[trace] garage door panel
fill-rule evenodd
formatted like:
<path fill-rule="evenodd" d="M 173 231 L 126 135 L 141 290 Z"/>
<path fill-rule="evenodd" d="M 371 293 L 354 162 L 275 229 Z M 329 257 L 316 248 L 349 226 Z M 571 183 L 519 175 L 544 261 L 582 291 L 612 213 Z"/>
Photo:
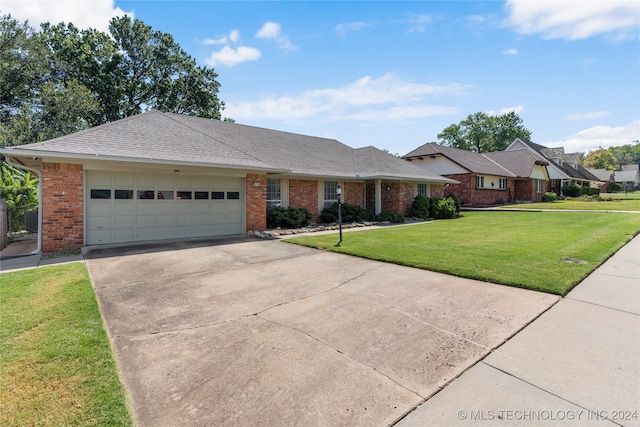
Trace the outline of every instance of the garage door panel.
<path fill-rule="evenodd" d="M 113 220 L 114 228 L 133 228 L 134 226 L 135 221 L 135 217 L 132 215 L 118 215 L 113 217 Z"/>
<path fill-rule="evenodd" d="M 161 175 L 157 176 L 87 171 L 85 182 L 87 187 L 86 212 L 86 234 L 87 244 L 95 244 L 171 238 L 236 234 L 244 233 L 244 180 L 239 178 L 195 177 L 187 176 Z M 91 190 L 108 190 L 94 193 L 97 198 L 109 193 L 110 199 L 90 199 Z M 142 196 L 152 196 L 154 199 L 141 199 Z M 239 195 L 239 199 L 228 199 Z"/>

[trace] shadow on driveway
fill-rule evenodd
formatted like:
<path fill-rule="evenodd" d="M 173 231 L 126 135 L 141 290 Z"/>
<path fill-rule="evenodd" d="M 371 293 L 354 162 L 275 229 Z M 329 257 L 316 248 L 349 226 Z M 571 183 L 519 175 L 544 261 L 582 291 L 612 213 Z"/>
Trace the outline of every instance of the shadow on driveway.
<path fill-rule="evenodd" d="M 491 351 L 556 302 L 557 296 L 487 283 L 297 246 L 274 240 L 260 240 L 244 236 L 183 242 L 87 249 L 85 258 L 139 426 L 212 425 L 388 425 L 395 422 Z"/>

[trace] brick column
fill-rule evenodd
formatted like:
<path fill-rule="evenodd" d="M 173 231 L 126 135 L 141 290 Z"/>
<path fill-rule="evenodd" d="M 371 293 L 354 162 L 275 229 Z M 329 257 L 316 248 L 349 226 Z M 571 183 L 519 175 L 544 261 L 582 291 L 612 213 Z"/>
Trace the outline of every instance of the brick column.
<path fill-rule="evenodd" d="M 258 231 L 263 230 L 267 228 L 266 213 L 266 174 L 247 174 L 246 179 L 246 228 L 247 232 Z M 254 183 L 259 183 L 259 186 L 258 186 Z"/>
<path fill-rule="evenodd" d="M 83 165 L 55 163 L 44 163 L 42 173 L 42 224 L 41 234 L 42 238 L 42 252 L 53 252 L 81 248 L 84 242 L 84 209 L 83 186 Z"/>

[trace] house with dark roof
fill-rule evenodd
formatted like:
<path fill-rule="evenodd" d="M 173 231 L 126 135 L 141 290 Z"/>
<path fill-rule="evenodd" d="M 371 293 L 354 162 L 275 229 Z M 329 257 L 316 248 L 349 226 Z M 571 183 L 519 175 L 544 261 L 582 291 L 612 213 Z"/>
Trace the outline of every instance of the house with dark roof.
<path fill-rule="evenodd" d="M 384 211 L 407 213 L 415 196 L 420 193 L 430 196 L 442 196 L 445 185 L 456 181 L 434 174 L 373 147 L 352 148 L 333 139 L 321 138 L 183 115 L 151 111 L 55 139 L 0 150 L 11 164 L 35 172 L 39 177 L 39 251 L 51 252 L 99 244 L 249 233 L 266 228 L 267 206 L 306 208 L 318 219 L 321 210 L 337 200 L 337 184 L 341 185 L 344 202 L 367 208 L 377 213 Z"/>
<path fill-rule="evenodd" d="M 637 164 L 630 165 L 621 165 L 621 171 L 615 171 L 614 176 L 615 182 L 622 186 L 623 191 L 633 191 L 640 188 L 640 166 Z"/>
<path fill-rule="evenodd" d="M 454 192 L 463 205 L 478 207 L 517 201 L 542 201 L 549 179 L 546 167 L 549 163 L 525 151 L 477 153 L 428 142 L 402 157 L 428 172 L 457 180 L 460 184 L 451 184 L 445 187 L 445 196 Z"/>
<path fill-rule="evenodd" d="M 597 177 L 600 181 L 599 188 L 601 193 L 606 193 L 610 192 L 610 184 L 615 183 L 615 175 L 614 171 L 605 169 L 590 168 L 586 168 L 590 173 Z"/>
<path fill-rule="evenodd" d="M 567 185 L 574 184 L 585 187 L 593 187 L 597 188 L 602 185 L 602 181 L 578 163 L 578 153 L 565 153 L 563 147 L 550 148 L 528 141 L 516 138 L 505 151 L 519 151 L 524 150 L 534 155 L 540 159 L 549 162 L 548 171 L 550 180 L 549 189 L 559 195 L 562 195 L 562 187 Z"/>

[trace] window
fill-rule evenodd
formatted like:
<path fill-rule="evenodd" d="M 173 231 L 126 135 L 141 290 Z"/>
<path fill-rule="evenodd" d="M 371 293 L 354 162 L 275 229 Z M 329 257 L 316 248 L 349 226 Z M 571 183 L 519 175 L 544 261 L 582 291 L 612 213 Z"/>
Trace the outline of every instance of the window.
<path fill-rule="evenodd" d="M 215 192 L 211 192 L 211 199 L 214 200 L 223 200 L 224 198 L 224 192 L 222 191 L 213 191 Z"/>
<path fill-rule="evenodd" d="M 476 176 L 476 188 L 484 188 L 484 176 Z"/>
<path fill-rule="evenodd" d="M 227 192 L 227 200 L 239 200 L 240 198 L 240 193 L 238 192 Z"/>
<path fill-rule="evenodd" d="M 155 195 L 155 192 L 152 190 L 138 190 L 138 196 L 137 198 L 141 200 L 153 200 Z"/>
<path fill-rule="evenodd" d="M 192 199 L 192 192 L 190 191 L 177 191 L 177 199 L 182 200 L 188 200 Z"/>
<path fill-rule="evenodd" d="M 505 178 L 500 178 L 499 181 L 499 189 L 502 190 L 506 190 L 507 186 L 507 179 Z"/>
<path fill-rule="evenodd" d="M 174 191 L 160 190 L 157 193 L 157 199 L 160 200 L 173 200 L 174 198 Z"/>
<path fill-rule="evenodd" d="M 542 180 L 538 180 L 540 179 L 536 180 L 536 192 L 538 193 L 542 193 Z"/>
<path fill-rule="evenodd" d="M 209 196 L 209 193 L 205 191 L 195 191 L 194 194 L 194 198 L 197 200 L 208 200 Z"/>
<path fill-rule="evenodd" d="M 333 181 L 324 181 L 324 193 L 323 191 L 324 198 L 324 207 L 327 208 L 331 207 L 334 203 L 338 201 L 337 191 L 336 191 L 338 182 Z"/>
<path fill-rule="evenodd" d="M 111 199 L 111 190 L 107 189 L 91 189 L 90 191 L 90 195 L 91 199 Z"/>
<path fill-rule="evenodd" d="M 281 187 L 281 179 L 267 178 L 266 189 L 267 209 L 278 206 L 282 206 Z"/>
<path fill-rule="evenodd" d="M 133 194 L 134 194 L 133 190 L 115 190 L 115 199 L 133 199 Z"/>
<path fill-rule="evenodd" d="M 418 184 L 417 185 L 417 193 L 426 197 L 429 197 L 428 192 L 428 186 L 429 185 L 420 183 Z"/>

